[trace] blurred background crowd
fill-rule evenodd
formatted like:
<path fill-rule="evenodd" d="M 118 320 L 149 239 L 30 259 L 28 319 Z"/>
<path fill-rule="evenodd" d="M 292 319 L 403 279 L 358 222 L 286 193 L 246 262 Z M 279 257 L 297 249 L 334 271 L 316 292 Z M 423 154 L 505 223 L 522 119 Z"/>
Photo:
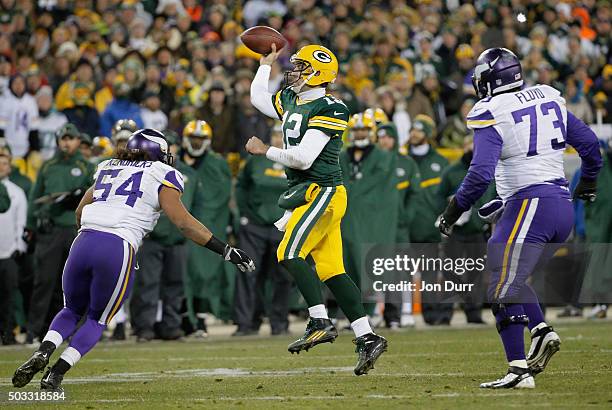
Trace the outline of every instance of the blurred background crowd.
<path fill-rule="evenodd" d="M 185 243 L 163 218 L 142 247 L 130 306 L 132 329 L 142 341 L 157 337 L 172 339 L 187 333 L 206 335 L 206 314 L 236 323 L 238 335 L 257 333 L 263 316 L 269 317 L 274 335 L 287 332 L 287 311 L 301 307 L 286 273 L 279 270 L 272 258 L 280 236 L 272 224 L 280 215 L 275 201 L 285 186 L 283 167 L 264 158 L 248 158 L 243 146 L 253 134 L 272 144 L 281 144 L 278 124 L 257 112 L 250 102 L 249 87 L 261 57 L 240 43 L 239 33 L 255 25 L 269 25 L 284 34 L 289 45 L 271 71 L 270 92 L 280 90 L 290 55 L 302 45 L 314 43 L 329 47 L 340 60 L 340 73 L 329 91 L 345 102 L 354 116 L 342 160 L 350 200 L 344 230 L 347 268 L 358 273 L 361 241 L 435 243 L 442 241 L 433 222 L 466 173 L 471 157 L 471 135 L 464 118 L 476 101 L 470 79 L 476 57 L 487 47 L 508 47 L 521 58 L 527 84 L 549 84 L 563 92 L 569 110 L 589 124 L 611 124 L 612 62 L 610 56 L 611 5 L 606 0 L 560 1 L 511 0 L 485 1 L 433 0 L 368 2 L 364 0 L 211 0 L 0 0 L 0 179 L 20 187 L 21 193 L 8 189 L 14 204 L 22 204 L 2 218 L 2 232 L 12 231 L 15 238 L 0 241 L 0 265 L 3 311 L 0 326 L 4 343 L 14 342 L 14 329 L 27 330 L 27 342 L 35 342 L 61 303 L 61 270 L 76 231 L 74 210 L 84 189 L 91 185 L 96 163 L 112 155 L 135 129 L 147 127 L 165 130 L 189 187 L 183 200 L 198 219 L 254 255 L 262 268 L 253 276 L 240 275 L 216 257 Z M 576 237 L 595 242 L 612 243 L 612 173 L 608 159 L 600 181 L 600 205 L 578 206 Z M 392 328 L 413 325 L 411 301 L 372 307 L 371 312 Z M 450 239 L 462 243 L 485 244 L 487 227 L 473 215 Z M 449 324 L 453 305 L 422 302 L 423 317 L 428 324 Z M 469 322 L 481 322 L 481 304 L 463 304 Z M 121 312 L 117 317 L 119 339 L 127 319 Z M 578 306 L 567 307 L 566 315 L 580 315 Z M 596 307 L 593 315 L 605 316 L 606 305 Z M 374 198 L 390 197 L 383 205 L 364 198 Z M 612 261 L 603 259 L 601 267 L 610 269 Z M 364 138 L 372 143 L 361 146 L 354 141 Z"/>

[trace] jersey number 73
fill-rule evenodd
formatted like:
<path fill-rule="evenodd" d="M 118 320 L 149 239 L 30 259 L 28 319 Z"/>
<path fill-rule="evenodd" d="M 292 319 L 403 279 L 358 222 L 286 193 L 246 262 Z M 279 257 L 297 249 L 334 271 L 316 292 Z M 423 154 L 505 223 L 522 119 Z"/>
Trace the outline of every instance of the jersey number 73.
<path fill-rule="evenodd" d="M 514 120 L 515 124 L 521 123 L 526 116 L 529 122 L 529 148 L 527 153 L 527 157 L 538 155 L 537 148 L 538 124 L 538 108 L 544 118 L 550 115 L 552 109 L 556 118 L 552 120 L 552 126 L 556 129 L 560 129 L 562 136 L 551 139 L 551 145 L 552 149 L 557 150 L 565 148 L 566 129 L 560 107 L 555 101 L 549 101 L 538 105 L 534 105 L 520 109 L 511 113 Z"/>

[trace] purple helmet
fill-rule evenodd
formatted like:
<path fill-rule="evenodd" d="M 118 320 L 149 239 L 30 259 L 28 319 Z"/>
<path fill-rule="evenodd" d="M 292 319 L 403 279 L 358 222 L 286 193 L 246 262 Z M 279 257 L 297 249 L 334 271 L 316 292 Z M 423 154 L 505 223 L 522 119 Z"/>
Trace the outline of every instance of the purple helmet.
<path fill-rule="evenodd" d="M 486 50 L 478 57 L 472 78 L 472 83 L 478 97 L 480 99 L 520 87 L 523 85 L 523 78 L 521 65 L 517 56 L 511 51 L 505 48 L 491 48 Z"/>
<path fill-rule="evenodd" d="M 127 141 L 126 149 L 130 151 L 142 151 L 146 152 L 151 160 L 156 161 L 160 161 L 172 166 L 174 162 L 174 157 L 169 153 L 168 144 L 164 136 L 161 132 L 154 129 L 142 129 L 133 133 Z"/>

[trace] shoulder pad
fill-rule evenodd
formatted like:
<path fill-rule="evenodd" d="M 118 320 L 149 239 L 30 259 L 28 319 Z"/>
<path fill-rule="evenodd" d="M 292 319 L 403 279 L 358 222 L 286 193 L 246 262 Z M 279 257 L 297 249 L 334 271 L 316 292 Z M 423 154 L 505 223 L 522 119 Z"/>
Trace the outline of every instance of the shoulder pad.
<path fill-rule="evenodd" d="M 473 129 L 482 128 L 490 126 L 497 124 L 496 123 L 493 113 L 493 106 L 492 99 L 487 98 L 477 102 L 468 114 L 466 119 L 468 128 Z"/>

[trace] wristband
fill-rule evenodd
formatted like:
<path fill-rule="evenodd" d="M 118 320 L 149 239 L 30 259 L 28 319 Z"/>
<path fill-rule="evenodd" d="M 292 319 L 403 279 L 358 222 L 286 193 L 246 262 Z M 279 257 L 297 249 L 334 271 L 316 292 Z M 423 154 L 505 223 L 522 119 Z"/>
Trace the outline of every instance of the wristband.
<path fill-rule="evenodd" d="M 213 235 L 210 239 L 204 246 L 212 251 L 213 251 L 223 256 L 225 248 L 227 245 L 223 242 L 219 240 Z"/>

